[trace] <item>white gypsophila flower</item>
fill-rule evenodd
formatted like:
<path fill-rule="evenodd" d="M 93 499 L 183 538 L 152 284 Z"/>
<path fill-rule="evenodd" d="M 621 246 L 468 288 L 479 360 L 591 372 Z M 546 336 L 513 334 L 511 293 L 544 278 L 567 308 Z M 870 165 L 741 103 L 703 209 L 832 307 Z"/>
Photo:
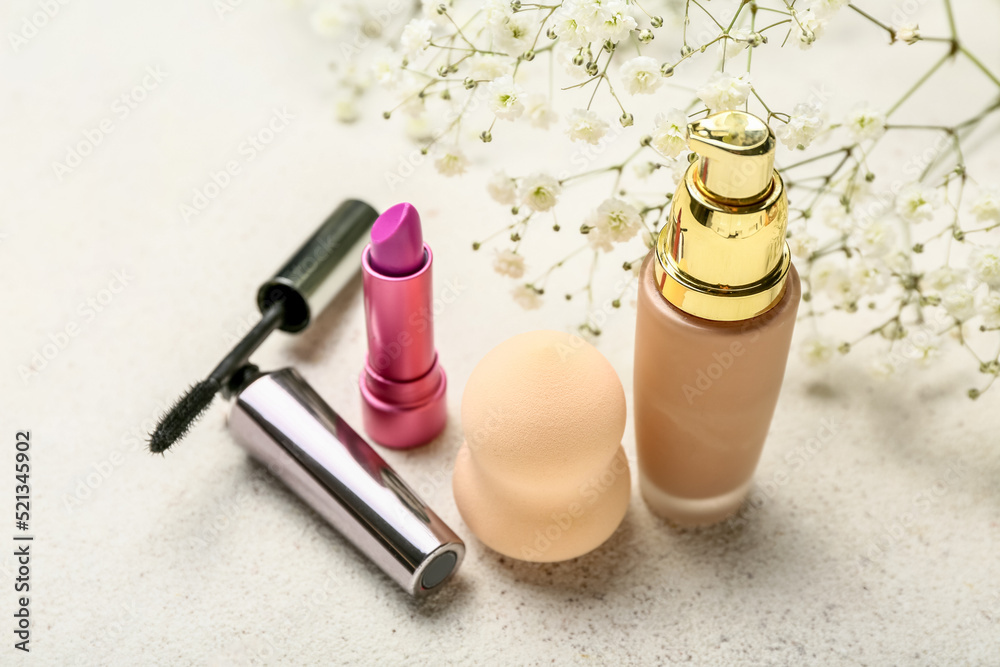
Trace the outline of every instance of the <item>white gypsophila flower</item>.
<path fill-rule="evenodd" d="M 940 339 L 938 335 L 926 328 L 919 328 L 908 332 L 905 338 L 901 341 L 900 348 L 904 357 L 921 365 L 926 365 L 940 355 Z"/>
<path fill-rule="evenodd" d="M 434 23 L 426 19 L 413 18 L 404 28 L 400 37 L 400 45 L 404 53 L 410 56 L 414 56 L 421 53 L 429 47 L 433 35 Z"/>
<path fill-rule="evenodd" d="M 812 265 L 810 273 L 810 280 L 811 286 L 815 291 L 826 292 L 831 284 L 837 282 L 844 271 L 839 264 L 825 260 Z"/>
<path fill-rule="evenodd" d="M 808 5 L 808 9 L 818 16 L 824 19 L 828 19 L 843 7 L 849 4 L 850 0 L 812 0 Z"/>
<path fill-rule="evenodd" d="M 510 57 L 487 53 L 476 53 L 466 61 L 468 67 L 467 76 L 476 81 L 490 81 L 512 73 L 514 61 Z"/>
<path fill-rule="evenodd" d="M 439 25 L 446 25 L 450 22 L 446 16 L 438 12 L 438 7 L 443 4 L 447 7 L 450 3 L 445 0 L 421 0 L 421 9 L 423 17 Z"/>
<path fill-rule="evenodd" d="M 915 23 L 906 23 L 895 28 L 894 37 L 894 42 L 902 42 L 911 45 L 920 40 L 920 35 L 919 26 Z"/>
<path fill-rule="evenodd" d="M 494 174 L 487 184 L 487 191 L 494 200 L 500 204 L 505 205 L 513 205 L 516 201 L 516 180 L 510 177 L 503 171 L 499 171 Z"/>
<path fill-rule="evenodd" d="M 561 191 L 561 186 L 558 180 L 550 175 L 542 173 L 536 173 L 524 178 L 521 183 L 519 197 L 522 204 L 538 212 L 547 211 L 554 206 Z"/>
<path fill-rule="evenodd" d="M 729 33 L 729 38 L 724 40 L 720 46 L 720 51 L 724 53 L 725 57 L 729 59 L 736 56 L 748 47 L 750 38 L 752 33 L 747 27 L 733 29 Z"/>
<path fill-rule="evenodd" d="M 981 222 L 985 222 L 1000 223 L 1000 189 L 993 187 L 983 189 L 971 207 L 971 212 L 975 215 L 977 220 Z"/>
<path fill-rule="evenodd" d="M 666 159 L 664 165 L 673 184 L 676 185 L 682 181 L 687 171 L 690 167 L 690 163 L 683 156 L 675 159 Z"/>
<path fill-rule="evenodd" d="M 489 23 L 490 32 L 493 42 L 493 50 L 501 52 L 513 57 L 519 56 L 529 50 L 534 36 L 534 30 L 537 30 L 532 21 L 527 15 L 523 14 L 508 14 L 502 19 L 497 19 Z"/>
<path fill-rule="evenodd" d="M 916 223 L 933 220 L 934 210 L 940 207 L 942 202 L 941 193 L 936 189 L 923 188 L 919 185 L 914 183 L 906 187 L 896 196 L 895 207 L 896 213 L 904 220 L 911 223 Z"/>
<path fill-rule="evenodd" d="M 654 149 L 663 156 L 669 158 L 675 158 L 687 148 L 687 118 L 684 112 L 675 108 L 657 115 L 653 132 L 651 144 Z"/>
<path fill-rule="evenodd" d="M 564 72 L 573 79 L 580 80 L 591 78 L 586 69 L 586 63 L 577 64 L 574 60 L 577 55 L 577 50 L 566 48 L 564 49 L 557 49 L 555 56 L 557 60 L 562 67 Z"/>
<path fill-rule="evenodd" d="M 862 261 L 855 264 L 852 269 L 850 274 L 852 282 L 857 292 L 861 295 L 865 295 L 872 296 L 880 294 L 888 288 L 889 282 L 887 272 L 875 262 L 867 261 Z"/>
<path fill-rule="evenodd" d="M 401 69 L 400 56 L 386 46 L 378 50 L 373 58 L 371 65 L 371 71 L 375 81 L 387 89 L 392 89 L 399 85 L 401 81 L 401 75 L 405 72 Z"/>
<path fill-rule="evenodd" d="M 573 6 L 571 11 L 576 21 L 585 28 L 588 40 L 599 43 L 606 41 L 616 43 L 627 37 L 631 30 L 635 29 L 637 24 L 631 13 L 626 0 L 571 0 Z"/>
<path fill-rule="evenodd" d="M 885 355 L 876 357 L 870 361 L 867 367 L 869 374 L 876 379 L 884 380 L 893 377 L 898 371 L 898 366 L 895 359 L 889 355 Z"/>
<path fill-rule="evenodd" d="M 493 268 L 497 273 L 517 279 L 523 277 L 525 270 L 525 261 L 523 256 L 510 249 L 497 252 L 494 259 Z"/>
<path fill-rule="evenodd" d="M 601 233 L 601 231 L 597 229 L 591 229 L 587 235 L 587 242 L 593 250 L 598 251 L 610 252 L 614 247 L 613 241 L 606 235 Z"/>
<path fill-rule="evenodd" d="M 884 133 L 886 119 L 884 113 L 865 105 L 861 105 L 852 110 L 848 115 L 844 124 L 856 141 L 862 141 L 876 139 Z"/>
<path fill-rule="evenodd" d="M 900 275 L 912 272 L 912 257 L 909 251 L 904 251 L 897 248 L 891 251 L 879 259 L 888 270 Z"/>
<path fill-rule="evenodd" d="M 660 73 L 660 65 L 656 59 L 646 56 L 641 56 L 630 59 L 621 65 L 620 72 L 626 91 L 630 94 L 652 94 L 663 84 L 663 78 Z"/>
<path fill-rule="evenodd" d="M 370 68 L 362 67 L 353 62 L 349 62 L 343 67 L 340 79 L 341 83 L 344 87 L 352 89 L 360 94 L 366 91 L 372 84 L 374 71 Z"/>
<path fill-rule="evenodd" d="M 588 221 L 588 225 L 591 229 L 588 234 L 591 245 L 606 251 L 610 250 L 614 244 L 624 242 L 632 239 L 642 226 L 642 219 L 638 210 L 633 206 L 617 198 L 609 198 L 602 203 Z"/>
<path fill-rule="evenodd" d="M 853 218 L 849 216 L 847 210 L 839 200 L 827 199 L 817 207 L 812 219 L 818 220 L 826 226 L 842 234 L 848 234 L 852 232 L 855 226 Z"/>
<path fill-rule="evenodd" d="M 807 148 L 824 127 L 824 116 L 820 105 L 806 102 L 797 104 L 793 109 L 788 122 L 777 127 L 775 133 L 788 149 Z"/>
<path fill-rule="evenodd" d="M 482 4 L 482 11 L 486 19 L 487 24 L 491 25 L 504 22 L 514 14 L 509 0 L 485 0 Z"/>
<path fill-rule="evenodd" d="M 588 26 L 581 23 L 579 19 L 583 17 L 579 7 L 581 3 L 577 0 L 566 0 L 554 14 L 552 18 L 553 29 L 561 44 L 565 44 L 573 49 L 577 49 L 586 46 L 590 40 Z"/>
<path fill-rule="evenodd" d="M 793 43 L 803 50 L 809 49 L 820 36 L 825 26 L 825 20 L 811 10 L 807 10 L 799 13 L 793 23 Z"/>
<path fill-rule="evenodd" d="M 1000 289 L 1000 246 L 992 247 L 978 247 L 973 250 L 970 257 L 969 267 L 972 273 L 977 279 L 995 289 Z"/>
<path fill-rule="evenodd" d="M 960 284 L 956 284 L 948 288 L 941 296 L 941 306 L 953 317 L 958 320 L 963 321 L 974 315 L 976 311 L 975 296 L 973 291 Z"/>
<path fill-rule="evenodd" d="M 990 291 L 984 295 L 977 305 L 976 309 L 978 315 L 982 317 L 984 326 L 993 328 L 1000 327 L 1000 292 Z"/>
<path fill-rule="evenodd" d="M 964 282 L 965 276 L 964 272 L 953 267 L 946 265 L 928 272 L 920 278 L 920 285 L 922 289 L 937 292 L 941 292 L 954 285 Z"/>
<path fill-rule="evenodd" d="M 836 346 L 830 339 L 820 336 L 812 336 L 801 342 L 799 348 L 802 359 L 810 366 L 819 366 L 828 363 L 832 358 L 836 350 Z"/>
<path fill-rule="evenodd" d="M 309 18 L 310 24 L 314 31 L 324 37 L 336 37 L 343 33 L 354 22 L 339 2 L 326 1 L 322 3 L 312 11 Z"/>
<path fill-rule="evenodd" d="M 858 295 L 856 286 L 844 268 L 831 262 L 825 262 L 814 267 L 811 273 L 811 282 L 814 289 L 825 295 L 835 304 L 839 306 L 847 306 L 856 302 Z"/>
<path fill-rule="evenodd" d="M 516 303 L 526 310 L 534 310 L 539 308 L 542 302 L 540 294 L 533 288 L 525 284 L 520 284 L 512 290 L 512 295 Z"/>
<path fill-rule="evenodd" d="M 413 141 L 419 143 L 425 143 L 431 141 L 434 136 L 434 129 L 425 113 L 413 116 L 408 116 L 405 125 L 405 131 L 408 138 Z"/>
<path fill-rule="evenodd" d="M 497 118 L 504 120 L 516 120 L 524 111 L 524 105 L 520 98 L 523 94 L 522 88 L 517 86 L 510 75 L 500 77 L 488 84 L 487 89 L 491 109 Z"/>
<path fill-rule="evenodd" d="M 867 224 L 858 227 L 851 235 L 851 241 L 859 250 L 864 257 L 875 258 L 885 256 L 896 247 L 896 232 L 886 219 L 867 220 Z"/>
<path fill-rule="evenodd" d="M 527 96 L 525 100 L 526 114 L 532 126 L 538 128 L 547 130 L 552 124 L 558 120 L 558 115 L 551 108 L 548 98 L 544 95 L 535 93 Z"/>
<path fill-rule="evenodd" d="M 610 126 L 593 111 L 582 109 L 574 109 L 567 117 L 567 134 L 573 141 L 584 141 L 590 144 L 597 144 L 605 135 Z"/>
<path fill-rule="evenodd" d="M 715 72 L 710 78 L 706 84 L 697 90 L 696 94 L 712 112 L 735 109 L 745 103 L 751 90 L 750 74 L 745 73 L 738 77 L 726 72 Z"/>
<path fill-rule="evenodd" d="M 638 179 L 645 180 L 654 173 L 657 167 L 656 163 L 645 161 L 641 161 L 633 164 L 632 168 L 633 172 Z"/>
<path fill-rule="evenodd" d="M 434 164 L 439 173 L 446 176 L 456 176 L 465 173 L 468 162 L 464 154 L 457 146 L 451 146 L 443 149 L 436 158 Z"/>
<path fill-rule="evenodd" d="M 355 96 L 345 96 L 338 99 L 334 105 L 334 111 L 335 117 L 339 122 L 346 123 L 352 123 L 358 120 L 359 116 L 359 111 L 357 107 Z"/>
<path fill-rule="evenodd" d="M 803 220 L 798 220 L 788 226 L 788 237 L 787 241 L 791 252 L 793 256 L 799 259 L 805 260 L 809 258 L 818 246 L 818 239 L 807 231 L 807 227 Z"/>

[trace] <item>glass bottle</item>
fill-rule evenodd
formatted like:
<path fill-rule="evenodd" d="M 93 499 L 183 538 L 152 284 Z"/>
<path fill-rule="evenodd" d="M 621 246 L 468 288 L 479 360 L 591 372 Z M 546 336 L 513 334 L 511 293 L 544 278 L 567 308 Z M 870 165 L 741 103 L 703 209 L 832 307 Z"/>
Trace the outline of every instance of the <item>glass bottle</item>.
<path fill-rule="evenodd" d="M 749 490 L 778 399 L 800 297 L 800 284 L 786 243 L 787 201 L 781 177 L 773 168 L 775 137 L 764 121 L 743 111 L 726 111 L 689 125 L 689 146 L 698 156 L 688 169 L 673 199 L 670 214 L 640 272 L 635 346 L 634 411 L 641 491 L 648 505 L 656 513 L 682 526 L 708 525 L 734 514 Z"/>

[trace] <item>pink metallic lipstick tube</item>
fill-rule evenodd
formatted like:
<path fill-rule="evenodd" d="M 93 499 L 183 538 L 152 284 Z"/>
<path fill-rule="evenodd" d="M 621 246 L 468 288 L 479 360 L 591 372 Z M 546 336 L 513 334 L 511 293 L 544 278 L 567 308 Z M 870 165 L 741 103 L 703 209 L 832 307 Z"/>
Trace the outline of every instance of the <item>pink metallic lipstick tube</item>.
<path fill-rule="evenodd" d="M 403 203 L 388 209 L 376 222 L 372 229 L 372 240 L 362 252 L 362 271 L 368 345 L 365 367 L 360 376 L 363 422 L 366 432 L 376 443 L 393 448 L 410 448 L 430 442 L 443 430 L 447 417 L 445 397 L 446 376 L 439 362 L 433 338 L 432 250 L 423 240 L 419 215 L 411 205 Z"/>

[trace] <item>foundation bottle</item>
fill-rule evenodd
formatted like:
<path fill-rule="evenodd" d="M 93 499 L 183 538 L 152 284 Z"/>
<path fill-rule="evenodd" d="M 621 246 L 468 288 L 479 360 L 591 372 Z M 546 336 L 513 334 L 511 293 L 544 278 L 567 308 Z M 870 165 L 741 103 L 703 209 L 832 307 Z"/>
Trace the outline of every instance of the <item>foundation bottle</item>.
<path fill-rule="evenodd" d="M 764 121 L 743 111 L 724 111 L 688 125 L 690 147 L 696 154 L 672 200 L 671 212 L 639 274 L 634 377 L 634 412 L 641 492 L 653 512 L 681 526 L 709 525 L 736 513 L 750 487 L 778 399 L 800 297 L 800 283 L 785 240 L 788 207 L 782 179 L 774 169 L 775 136 Z"/>

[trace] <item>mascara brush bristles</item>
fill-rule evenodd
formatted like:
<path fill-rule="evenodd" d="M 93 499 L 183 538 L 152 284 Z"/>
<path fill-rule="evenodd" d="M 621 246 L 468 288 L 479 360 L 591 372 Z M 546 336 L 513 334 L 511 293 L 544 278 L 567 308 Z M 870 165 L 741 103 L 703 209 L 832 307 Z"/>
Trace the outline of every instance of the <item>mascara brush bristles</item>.
<path fill-rule="evenodd" d="M 191 387 L 185 395 L 163 416 L 149 440 L 150 452 L 161 453 L 185 436 L 193 424 L 209 407 L 214 397 L 248 361 L 249 357 L 268 336 L 283 323 L 285 305 L 282 300 L 268 306 L 262 314 L 262 318 L 237 344 L 218 365 L 206 379 Z"/>
<path fill-rule="evenodd" d="M 149 439 L 149 448 L 152 453 L 162 453 L 187 434 L 193 424 L 210 406 L 215 396 L 221 388 L 220 381 L 210 377 L 191 387 L 185 395 L 173 405 L 169 411 L 163 416 Z"/>

